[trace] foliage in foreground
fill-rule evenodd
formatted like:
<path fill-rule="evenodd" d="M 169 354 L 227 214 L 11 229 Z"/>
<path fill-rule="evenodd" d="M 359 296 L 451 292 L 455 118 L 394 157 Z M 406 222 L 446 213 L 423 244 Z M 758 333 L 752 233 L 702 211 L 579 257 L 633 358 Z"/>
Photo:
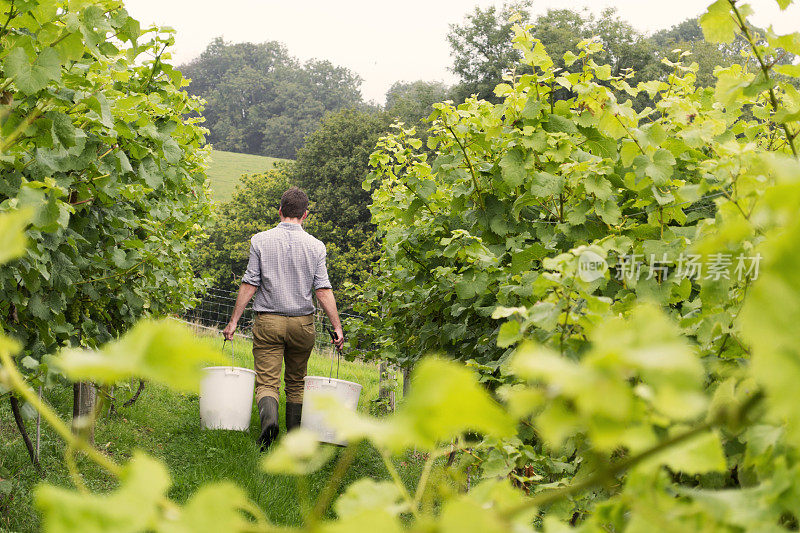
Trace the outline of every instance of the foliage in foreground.
<path fill-rule="evenodd" d="M 409 396 L 395 415 L 381 420 L 365 417 L 328 405 L 330 419 L 351 443 L 366 438 L 382 455 L 395 482 L 358 481 L 336 498 L 341 478 L 354 454 L 353 444 L 340 454 L 330 483 L 316 502 L 304 501 L 304 529 L 319 531 L 513 531 L 582 529 L 588 531 L 779 531 L 797 528 L 800 418 L 798 411 L 800 288 L 800 173 L 795 146 L 800 100 L 792 86 L 771 76 L 798 74 L 792 68 L 772 68 L 771 50 L 752 43 L 765 68 L 758 73 L 722 70 L 715 90 L 692 90 L 691 68 L 676 64 L 669 82 L 644 85 L 658 98 L 658 109 L 640 117 L 594 79 L 628 88 L 591 60 L 592 42 L 573 56 L 585 65 L 582 72 L 556 78 L 544 49 L 519 27 L 517 41 L 534 72 L 499 87 L 500 107 L 471 100 L 457 110 L 442 104 L 431 148 L 439 150 L 432 167 L 405 133 L 386 139 L 374 159 L 382 177 L 375 201 L 388 211 L 380 223 L 388 244 L 382 293 L 396 343 L 412 354 L 437 346 L 463 358 L 479 359 L 503 403 L 494 400 L 471 370 L 450 360 L 428 359 L 418 362 Z M 20 345 L 2 337 L 0 382 L 24 396 L 68 443 L 69 453 L 85 453 L 121 481 L 110 494 L 89 494 L 73 467 L 74 492 L 44 484 L 35 493 L 46 530 L 270 531 L 276 529 L 234 484 L 207 484 L 182 507 L 168 498 L 169 474 L 161 462 L 140 453 L 121 466 L 70 432 L 23 380 L 12 358 Z M 137 374 L 179 389 L 194 389 L 199 365 L 213 357 L 171 322 L 149 322 L 99 350 L 68 350 L 53 360 L 69 378 L 109 383 Z M 595 260 L 651 253 L 669 266 L 683 255 L 761 253 L 760 275 L 689 279 L 649 262 L 639 267 L 652 276 L 615 278 Z M 306 474 L 330 460 L 331 449 L 321 448 L 310 434 L 299 431 L 289 435 L 264 459 L 263 468 L 295 477 L 302 494 Z M 748 31 L 741 6 L 718 0 L 703 19 L 708 37 L 723 40 Z M 25 211 L 0 215 L 3 262 L 25 254 Z M 430 454 L 415 490 L 408 492 L 396 474 L 390 456 L 411 447 Z M 548 86 L 568 83 L 579 97 L 563 104 L 546 100 Z M 766 36 L 771 45 L 798 52 L 800 35 Z M 448 468 L 440 464 L 453 445 L 464 452 L 462 461 Z M 427 321 L 449 336 L 438 346 Z M 710 217 L 700 199 L 717 192 Z M 467 473 L 483 477 L 466 492 Z M 321 519 L 331 502 L 338 520 Z M 414 322 L 429 306 L 439 313 Z M 388 350 L 392 338 L 381 332 Z"/>

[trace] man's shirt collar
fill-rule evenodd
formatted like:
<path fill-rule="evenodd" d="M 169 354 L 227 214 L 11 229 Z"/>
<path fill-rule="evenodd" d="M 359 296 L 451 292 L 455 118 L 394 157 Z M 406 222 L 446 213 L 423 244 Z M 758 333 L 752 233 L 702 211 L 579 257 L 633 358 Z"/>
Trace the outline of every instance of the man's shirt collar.
<path fill-rule="evenodd" d="M 278 227 L 292 231 L 302 231 L 303 229 L 301 224 L 294 223 L 288 222 L 279 222 Z"/>

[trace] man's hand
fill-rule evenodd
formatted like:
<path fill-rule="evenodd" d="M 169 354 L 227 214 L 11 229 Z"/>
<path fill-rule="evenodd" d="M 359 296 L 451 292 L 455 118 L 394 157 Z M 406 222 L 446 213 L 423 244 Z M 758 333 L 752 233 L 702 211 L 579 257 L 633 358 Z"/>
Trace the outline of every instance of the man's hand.
<path fill-rule="evenodd" d="M 344 335 L 341 326 L 338 326 L 334 331 L 336 338 L 335 340 L 332 340 L 332 344 L 334 344 L 337 350 L 341 350 L 343 346 L 344 342 Z"/>
<path fill-rule="evenodd" d="M 234 336 L 235 331 L 238 325 L 234 322 L 232 321 L 228 323 L 228 324 L 223 331 L 223 334 L 226 340 L 232 340 Z"/>

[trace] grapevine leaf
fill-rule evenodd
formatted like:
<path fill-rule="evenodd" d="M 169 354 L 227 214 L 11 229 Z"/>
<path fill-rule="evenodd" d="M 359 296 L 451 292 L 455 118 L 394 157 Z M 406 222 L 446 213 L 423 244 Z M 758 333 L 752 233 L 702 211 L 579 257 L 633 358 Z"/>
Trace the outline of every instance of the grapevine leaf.
<path fill-rule="evenodd" d="M 0 265 L 23 255 L 27 245 L 27 239 L 24 231 L 30 220 L 32 213 L 30 209 L 19 210 L 0 214 Z"/>
<path fill-rule="evenodd" d="M 551 132 L 577 133 L 578 129 L 573 121 L 569 119 L 556 114 L 549 114 L 545 128 L 546 131 Z"/>
<path fill-rule="evenodd" d="M 800 413 L 796 407 L 800 399 L 800 389 L 796 386 L 800 379 L 800 341 L 797 325 L 800 320 L 800 301 L 797 297 L 800 292 L 800 249 L 797 245 L 800 234 L 800 225 L 796 220 L 793 225 L 772 237 L 760 252 L 764 258 L 763 271 L 752 287 L 740 316 L 744 335 L 753 346 L 752 365 L 754 375 L 767 392 L 767 400 L 776 418 L 787 422 L 786 429 L 795 443 L 800 442 Z"/>
<path fill-rule="evenodd" d="M 503 180 L 512 187 L 516 187 L 520 185 L 524 182 L 526 177 L 525 160 L 524 153 L 520 150 L 515 148 L 508 151 L 501 159 L 499 164 L 502 171 Z"/>
<path fill-rule="evenodd" d="M 445 532 L 472 531 L 479 531 L 487 533 L 503 533 L 509 531 L 507 524 L 496 514 L 492 508 L 486 508 L 472 498 L 462 497 L 447 503 L 442 512 L 441 523 L 441 530 Z"/>
<path fill-rule="evenodd" d="M 612 198 L 611 198 L 603 202 L 595 202 L 594 207 L 596 213 L 606 223 L 614 225 L 618 224 L 621 216 L 621 211 L 616 201 Z"/>
<path fill-rule="evenodd" d="M 578 127 L 578 131 L 586 137 L 585 145 L 590 153 L 605 158 L 616 159 L 617 149 L 617 141 L 603 135 L 600 131 L 593 127 Z"/>
<path fill-rule="evenodd" d="M 333 454 L 331 448 L 321 449 L 316 434 L 306 429 L 299 429 L 286 435 L 280 442 L 262 462 L 262 467 L 266 472 L 287 475 L 307 475 L 316 471 L 327 463 Z"/>
<path fill-rule="evenodd" d="M 645 155 L 639 155 L 634 158 L 633 163 L 637 177 L 642 178 L 649 177 L 656 186 L 662 186 L 667 184 L 668 179 L 672 176 L 675 159 L 670 151 L 663 149 L 659 149 L 653 154 L 652 159 Z"/>
<path fill-rule="evenodd" d="M 500 326 L 497 338 L 497 343 L 498 347 L 503 348 L 509 347 L 519 341 L 521 337 L 520 324 L 517 320 L 511 320 L 505 322 Z"/>
<path fill-rule="evenodd" d="M 629 140 L 622 144 L 622 146 L 620 149 L 620 158 L 624 166 L 629 167 L 632 163 L 636 156 L 641 153 L 639 146 L 633 141 Z"/>
<path fill-rule="evenodd" d="M 551 174 L 547 172 L 536 172 L 533 175 L 529 185 L 530 192 L 537 197 L 548 197 L 559 194 L 563 189 L 564 183 L 562 177 Z"/>
<path fill-rule="evenodd" d="M 405 531 L 397 517 L 386 511 L 378 509 L 370 509 L 354 515 L 348 515 L 336 521 L 323 524 L 319 529 L 323 533 L 350 533 L 360 531 L 377 531 L 389 533 L 401 533 Z"/>
<path fill-rule="evenodd" d="M 395 516 L 404 508 L 399 503 L 402 498 L 402 494 L 395 483 L 387 481 L 375 481 L 369 478 L 364 478 L 347 487 L 343 495 L 338 498 L 334 506 L 337 514 L 341 518 L 357 515 L 365 511 L 380 509 Z"/>
<path fill-rule="evenodd" d="M 76 381 L 90 379 L 94 381 L 111 384 L 122 379 L 133 377 L 144 377 L 167 385 L 179 390 L 197 391 L 203 366 L 226 360 L 221 353 L 193 335 L 189 329 L 170 319 L 163 319 L 158 321 L 146 320 L 140 322 L 121 338 L 96 351 L 75 349 L 66 349 L 56 360 L 67 377 Z"/>
<path fill-rule="evenodd" d="M 412 445 L 428 450 L 469 430 L 496 437 L 510 436 L 514 430 L 514 421 L 488 394 L 479 384 L 476 377 L 471 370 L 455 362 L 429 357 L 419 362 L 412 375 L 410 393 L 393 417 L 381 419 L 374 419 L 357 414 L 343 407 L 332 398 L 317 402 L 317 407 L 326 411 L 327 421 L 337 432 L 337 436 L 349 440 L 366 438 L 381 447 L 398 451 Z"/>
<path fill-rule="evenodd" d="M 58 81 L 61 76 L 61 66 L 58 54 L 55 49 L 49 48 L 44 49 L 32 64 L 25 50 L 21 47 L 15 47 L 6 57 L 3 64 L 6 75 L 13 79 L 18 89 L 25 94 L 33 94 L 41 90 L 51 81 Z"/>
<path fill-rule="evenodd" d="M 89 533 L 111 531 L 132 533 L 147 530 L 154 530 L 159 511 L 158 504 L 165 495 L 171 481 L 166 468 L 162 463 L 139 452 L 135 452 L 133 457 L 124 468 L 120 477 L 120 487 L 114 492 L 107 494 L 85 494 L 47 484 L 41 485 L 34 491 L 36 505 L 41 512 L 45 530 L 54 533 L 68 533 L 78 530 Z"/>
<path fill-rule="evenodd" d="M 730 4 L 728 0 L 718 0 L 710 5 L 707 12 L 701 16 L 699 22 L 706 40 L 716 43 L 729 43 L 733 41 L 737 29 L 737 25 L 730 8 Z"/>
<path fill-rule="evenodd" d="M 230 482 L 221 482 L 204 485 L 191 497 L 185 506 L 181 509 L 180 516 L 177 520 L 163 520 L 159 525 L 159 531 L 166 533 L 212 533 L 222 531 L 240 531 L 246 529 L 249 524 L 242 516 L 240 509 L 248 509 L 251 505 L 242 489 Z"/>
<path fill-rule="evenodd" d="M 692 438 L 680 444 L 674 446 L 655 456 L 651 461 L 647 461 L 648 465 L 663 464 L 675 471 L 687 474 L 701 474 L 709 472 L 718 472 L 726 470 L 726 461 L 719 435 L 715 432 L 709 431 Z M 687 428 L 675 427 L 672 432 L 674 434 Z"/>

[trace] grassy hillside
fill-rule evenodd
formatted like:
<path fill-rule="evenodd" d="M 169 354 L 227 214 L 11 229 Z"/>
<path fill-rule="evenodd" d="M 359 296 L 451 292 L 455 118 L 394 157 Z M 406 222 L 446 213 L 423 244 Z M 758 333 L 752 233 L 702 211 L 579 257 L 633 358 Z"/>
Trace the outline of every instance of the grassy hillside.
<path fill-rule="evenodd" d="M 232 193 L 242 174 L 260 173 L 273 168 L 276 163 L 284 160 L 276 158 L 222 151 L 213 149 L 211 156 L 210 167 L 208 172 L 215 201 L 222 202 L 230 199 Z"/>

